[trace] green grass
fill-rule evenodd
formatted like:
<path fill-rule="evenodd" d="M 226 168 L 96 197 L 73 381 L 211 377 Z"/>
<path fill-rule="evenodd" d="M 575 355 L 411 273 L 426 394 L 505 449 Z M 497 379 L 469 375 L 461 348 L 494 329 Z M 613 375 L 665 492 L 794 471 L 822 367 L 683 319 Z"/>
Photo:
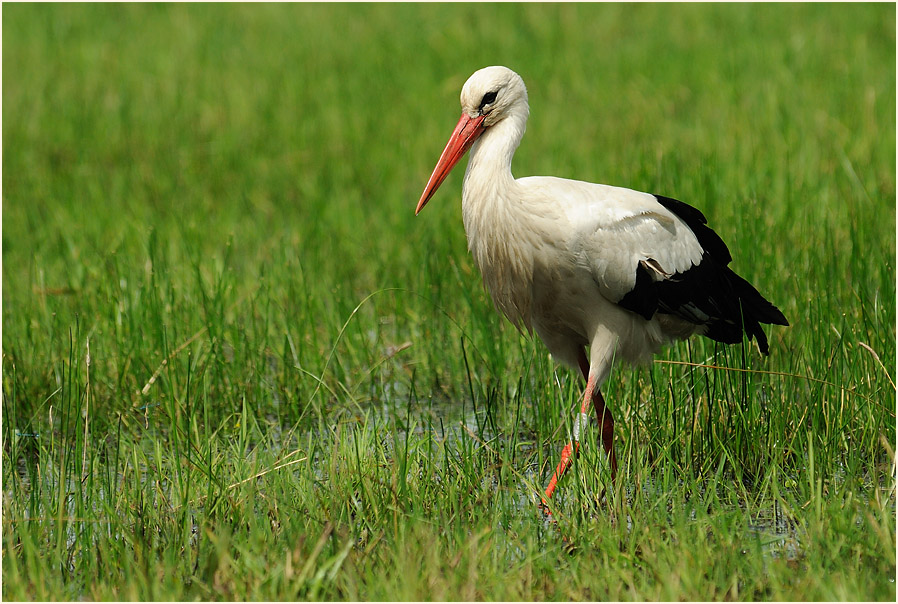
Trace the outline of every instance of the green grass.
<path fill-rule="evenodd" d="M 3 8 L 2 582 L 5 599 L 540 599 L 818 599 L 895 600 L 895 7 L 891 5 L 13 5 Z M 460 168 L 417 219 L 413 207 L 458 115 L 458 90 L 471 71 L 502 63 L 521 73 L 530 88 L 531 123 L 515 162 L 516 175 L 547 174 L 615 184 L 677 197 L 702 209 L 733 251 L 735 268 L 783 310 L 793 326 L 770 329 L 771 356 L 697 339 L 668 348 L 651 367 L 615 369 L 605 395 L 616 416 L 621 474 L 606 501 L 597 497 L 609 481 L 594 427 L 586 432 L 583 453 L 556 493 L 556 526 L 540 518 L 534 503 L 556 462 L 582 386 L 576 375 L 554 366 L 539 342 L 520 335 L 495 313 L 467 252 L 460 216 Z"/>

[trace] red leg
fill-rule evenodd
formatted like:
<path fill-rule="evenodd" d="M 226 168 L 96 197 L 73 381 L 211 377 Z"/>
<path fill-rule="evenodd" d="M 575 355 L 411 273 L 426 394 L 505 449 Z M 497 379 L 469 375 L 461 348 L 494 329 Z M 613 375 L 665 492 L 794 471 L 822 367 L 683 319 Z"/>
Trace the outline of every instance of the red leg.
<path fill-rule="evenodd" d="M 562 450 L 561 458 L 545 491 L 545 495 L 542 499 L 542 502 L 545 506 L 554 493 L 558 481 L 572 464 L 572 456 L 579 453 L 579 442 L 568 442 Z"/>
<path fill-rule="evenodd" d="M 614 420 L 610 410 L 607 409 L 603 396 L 597 387 L 593 394 L 592 402 L 601 430 L 603 447 L 610 460 L 612 481 L 616 480 L 617 462 L 613 447 Z M 579 367 L 584 377 L 588 381 L 590 365 L 585 353 L 581 351 L 581 353 L 578 358 Z M 581 412 L 585 413 L 585 400 L 584 407 Z"/>
<path fill-rule="evenodd" d="M 589 366 L 584 353 L 580 354 L 580 366 L 581 370 L 587 378 L 587 383 L 582 402 L 579 415 L 575 421 L 572 441 L 566 444 L 562 452 L 561 458 L 545 491 L 545 495 L 542 500 L 543 504 L 547 504 L 547 500 L 551 498 L 556 488 L 558 482 L 570 467 L 573 461 L 573 456 L 579 453 L 579 439 L 581 423 L 587 421 L 586 412 L 593 397 L 595 386 L 594 380 L 589 379 Z"/>
<path fill-rule="evenodd" d="M 583 422 L 588 421 L 588 417 L 586 412 L 592 399 L 593 401 L 594 380 L 588 380 L 581 407 L 580 412 L 574 424 L 573 435 L 573 440 L 566 444 L 562 452 L 561 459 L 555 470 L 548 486 L 545 491 L 545 495 L 542 500 L 543 504 L 546 504 L 553 494 L 558 482 L 572 464 L 574 455 L 578 454 L 579 450 L 579 444 L 580 428 Z"/>
<path fill-rule="evenodd" d="M 602 429 L 603 448 L 610 459 L 612 480 L 616 477 L 617 463 L 613 448 L 613 435 L 614 421 L 610 411 L 605 405 L 604 399 L 599 389 L 595 387 L 595 380 L 589 377 L 589 363 L 584 352 L 581 352 L 579 359 L 580 369 L 587 381 L 579 415 L 574 425 L 573 441 L 566 444 L 562 452 L 560 460 L 546 489 L 542 502 L 545 506 L 554 493 L 558 482 L 572 464 L 574 455 L 579 453 L 579 435 L 581 422 L 586 420 L 586 411 L 591 403 L 596 412 L 599 423 Z"/>
<path fill-rule="evenodd" d="M 614 424 L 614 420 L 610 410 L 607 409 L 603 396 L 599 389 L 595 389 L 592 401 L 601 430 L 603 447 L 610 460 L 612 482 L 616 480 L 617 462 L 613 446 Z"/>

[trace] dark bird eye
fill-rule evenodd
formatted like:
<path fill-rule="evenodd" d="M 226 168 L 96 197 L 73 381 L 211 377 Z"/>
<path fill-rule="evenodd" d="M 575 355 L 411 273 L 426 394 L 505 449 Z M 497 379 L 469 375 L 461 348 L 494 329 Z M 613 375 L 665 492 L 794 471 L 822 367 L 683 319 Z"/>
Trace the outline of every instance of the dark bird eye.
<path fill-rule="evenodd" d="M 481 110 L 485 106 L 495 101 L 497 96 L 497 91 L 493 91 L 485 94 L 482 99 L 480 106 Z"/>

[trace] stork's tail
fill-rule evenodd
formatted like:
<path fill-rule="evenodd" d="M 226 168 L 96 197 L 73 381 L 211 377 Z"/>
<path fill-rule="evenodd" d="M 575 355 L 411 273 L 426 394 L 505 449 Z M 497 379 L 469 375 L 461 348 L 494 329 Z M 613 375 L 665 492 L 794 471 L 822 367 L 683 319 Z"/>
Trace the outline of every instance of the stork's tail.
<path fill-rule="evenodd" d="M 772 324 L 788 326 L 789 322 L 778 308 L 762 296 L 754 286 L 728 268 L 724 268 L 722 278 L 728 285 L 734 301 L 732 316 L 720 319 L 710 324 L 705 335 L 712 339 L 726 343 L 738 343 L 742 338 L 743 328 L 749 339 L 756 338 L 760 351 L 765 355 L 769 354 L 768 340 L 760 324 Z"/>

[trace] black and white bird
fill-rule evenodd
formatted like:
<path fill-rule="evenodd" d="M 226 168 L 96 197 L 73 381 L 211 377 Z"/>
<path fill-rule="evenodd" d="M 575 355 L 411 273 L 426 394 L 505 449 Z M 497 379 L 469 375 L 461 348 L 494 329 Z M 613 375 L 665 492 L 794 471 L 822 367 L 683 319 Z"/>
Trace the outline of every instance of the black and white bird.
<path fill-rule="evenodd" d="M 616 359 L 634 363 L 646 362 L 667 342 L 697 334 L 725 343 L 742 343 L 743 331 L 767 355 L 769 343 L 760 324 L 789 325 L 784 315 L 749 283 L 727 267 L 732 259 L 726 244 L 708 227 L 701 211 L 674 199 L 617 187 L 551 177 L 513 178 L 511 161 L 524 133 L 529 114 L 527 90 L 520 76 L 506 67 L 492 66 L 477 71 L 465 82 L 460 95 L 462 114 L 417 204 L 418 214 L 463 155 L 472 150 L 463 183 L 462 208 L 469 249 L 497 308 L 519 329 L 536 332 L 557 361 L 580 370 L 587 382 L 572 436 L 544 494 L 546 502 L 579 448 L 579 432 L 590 403 L 595 410 L 614 477 L 617 465 L 613 447 L 613 420 L 600 391 Z"/>

